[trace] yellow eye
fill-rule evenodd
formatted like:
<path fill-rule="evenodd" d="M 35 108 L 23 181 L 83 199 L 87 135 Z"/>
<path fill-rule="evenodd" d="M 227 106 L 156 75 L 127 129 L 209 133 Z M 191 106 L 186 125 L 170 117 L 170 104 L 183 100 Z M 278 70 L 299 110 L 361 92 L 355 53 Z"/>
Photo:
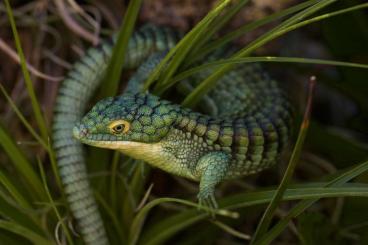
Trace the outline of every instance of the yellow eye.
<path fill-rule="evenodd" d="M 111 132 L 115 134 L 119 134 L 128 132 L 130 128 L 130 123 L 124 120 L 118 120 L 111 123 L 110 123 L 109 127 Z"/>

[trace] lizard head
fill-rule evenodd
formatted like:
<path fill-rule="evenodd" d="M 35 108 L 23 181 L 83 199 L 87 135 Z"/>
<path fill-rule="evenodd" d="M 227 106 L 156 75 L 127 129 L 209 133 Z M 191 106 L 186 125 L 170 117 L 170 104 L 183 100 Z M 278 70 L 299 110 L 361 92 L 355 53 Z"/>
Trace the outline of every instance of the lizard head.
<path fill-rule="evenodd" d="M 127 93 L 120 96 L 107 98 L 100 101 L 82 118 L 81 122 L 76 125 L 73 130 L 74 137 L 86 144 L 104 148 L 117 149 L 121 150 L 129 144 L 146 143 L 154 143 L 159 142 L 162 138 L 166 136 L 173 123 L 175 122 L 177 115 L 174 105 L 153 95 L 140 93 L 136 94 Z"/>

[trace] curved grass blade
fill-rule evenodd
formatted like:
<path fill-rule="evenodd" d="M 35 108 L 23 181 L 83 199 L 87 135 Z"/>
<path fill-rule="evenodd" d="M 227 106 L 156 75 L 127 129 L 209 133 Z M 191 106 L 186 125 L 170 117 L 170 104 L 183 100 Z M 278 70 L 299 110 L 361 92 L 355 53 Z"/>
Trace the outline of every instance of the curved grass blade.
<path fill-rule="evenodd" d="M 174 48 L 172 48 L 162 61 L 158 65 L 150 75 L 146 81 L 143 89 L 148 89 L 158 77 L 159 79 L 155 89 L 157 91 L 161 86 L 161 84 L 165 84 L 169 80 L 188 53 L 193 46 L 199 41 L 201 36 L 205 35 L 208 26 L 214 19 L 231 1 L 227 0 L 223 0 L 202 19 L 195 27 L 191 30 L 178 42 Z"/>
<path fill-rule="evenodd" d="M 210 217 L 205 213 L 200 213 L 195 209 L 188 209 L 190 210 L 183 211 L 155 224 L 155 226 L 144 231 L 140 240 L 142 244 L 148 244 L 152 245 L 157 244 L 162 244 L 173 235 L 193 224 Z M 312 188 L 311 184 L 301 185 L 286 190 L 282 198 L 283 201 L 287 201 L 305 199 L 312 199 L 316 197 L 321 198 L 328 198 L 348 196 L 368 197 L 368 190 L 366 186 L 357 186 L 354 184 L 346 184 L 338 188 L 324 187 L 327 183 L 314 183 Z M 257 205 L 266 204 L 270 202 L 275 194 L 275 190 L 265 190 L 261 191 L 249 192 L 224 198 L 219 201 L 219 206 L 223 209 L 230 209 L 230 210 L 249 207 Z M 172 198 L 161 198 L 162 202 L 170 202 Z M 368 161 L 367 164 L 367 170 L 368 168 Z"/>
<path fill-rule="evenodd" d="M 188 54 L 188 57 L 192 57 L 193 55 L 197 55 L 202 53 L 203 46 L 210 40 L 213 38 L 214 34 L 216 34 L 224 25 L 228 23 L 230 19 L 240 11 L 242 7 L 250 1 L 248 0 L 242 0 L 234 4 L 234 6 L 232 6 L 222 15 L 218 15 L 215 19 L 209 26 L 208 30 L 206 31 L 206 35 L 202 37 L 199 41 Z"/>
<path fill-rule="evenodd" d="M 148 203 L 138 212 L 133 221 L 131 227 L 129 238 L 129 244 L 136 244 L 138 238 L 141 231 L 142 226 L 145 219 L 150 210 L 161 203 L 170 202 L 178 203 L 193 207 L 200 208 L 204 210 L 209 212 L 210 211 L 218 215 L 234 218 L 235 218 L 239 217 L 237 213 L 222 209 L 215 210 L 210 208 L 201 206 L 196 203 L 180 199 L 172 198 L 160 198 L 152 201 Z"/>
<path fill-rule="evenodd" d="M 30 133 L 45 150 L 49 150 L 49 149 L 46 143 L 43 138 L 42 139 L 39 135 L 28 122 L 15 104 L 5 89 L 1 83 L 0 85 L 0 89 L 2 93 L 8 102 L 9 104 L 20 120 Z"/>
<path fill-rule="evenodd" d="M 316 199 L 306 200 L 302 201 L 292 208 L 290 212 L 281 220 L 267 233 L 255 244 L 258 245 L 269 244 L 273 240 L 283 231 L 291 220 L 301 214 L 305 210 L 319 200 L 319 198 L 314 198 Z M 325 187 L 338 187 L 367 171 L 368 171 L 368 161 L 367 161 L 345 172 L 326 184 Z"/>
<path fill-rule="evenodd" d="M 95 192 L 95 195 L 96 199 L 101 205 L 105 210 L 108 215 L 112 221 L 113 225 L 114 228 L 119 237 L 120 241 L 126 241 L 126 235 L 121 228 L 122 226 L 118 220 L 115 212 L 98 192 Z"/>
<path fill-rule="evenodd" d="M 308 8 L 286 20 L 279 25 L 255 40 L 232 56 L 232 58 L 242 58 L 248 56 L 252 52 L 261 46 L 279 36 L 282 30 L 297 23 L 303 19 L 311 15 L 329 5 L 337 0 L 322 0 Z M 187 107 L 191 107 L 195 105 L 205 93 L 207 93 L 216 83 L 218 79 L 233 68 L 234 64 L 228 64 L 222 66 L 201 83 L 186 97 L 182 103 L 183 106 Z"/>
<path fill-rule="evenodd" d="M 207 35 L 207 31 L 210 25 L 215 19 L 231 2 L 230 0 L 223 0 L 202 19 L 183 39 L 179 42 L 180 46 L 165 70 L 161 74 L 157 86 L 163 85 L 167 83 L 181 64 L 191 49 L 201 42 L 202 39 Z"/>
<path fill-rule="evenodd" d="M 54 174 L 56 177 L 56 181 L 59 188 L 61 191 L 62 187 L 60 177 L 58 174 L 55 158 L 54 152 L 51 146 L 50 147 L 50 143 L 48 140 L 48 144 L 42 139 L 28 122 L 8 94 L 4 87 L 0 84 L 0 89 L 6 99 L 11 107 L 18 117 L 19 119 L 29 132 L 49 154 L 49 156 L 52 166 Z"/>
<path fill-rule="evenodd" d="M 17 223 L 10 221 L 0 220 L 0 229 L 3 229 L 15 234 L 16 234 L 25 238 L 34 244 L 41 245 L 52 245 L 55 243 L 52 241 L 47 239 L 28 229 L 22 226 Z"/>
<path fill-rule="evenodd" d="M 304 58 L 296 57 L 279 57 L 268 56 L 264 57 L 255 57 L 233 58 L 225 59 L 207 63 L 192 68 L 180 73 L 174 77 L 172 79 L 169 84 L 162 89 L 166 90 L 172 86 L 176 83 L 204 70 L 214 68 L 226 64 L 235 64 L 250 63 L 259 62 L 292 63 L 308 64 L 323 65 L 338 66 L 347 67 L 368 69 L 368 64 L 363 64 L 347 62 L 319 59 Z"/>
<path fill-rule="evenodd" d="M 166 240 L 178 232 L 202 220 L 206 217 L 206 213 L 199 213 L 198 210 L 192 209 L 193 210 L 188 210 L 175 215 L 173 215 L 167 218 L 144 231 L 140 240 L 140 244 L 151 245 L 160 244 L 164 244 Z"/>
<path fill-rule="evenodd" d="M 316 22 L 329 18 L 339 15 L 358 10 L 368 7 L 368 3 L 363 3 L 365 4 L 361 4 L 351 7 L 325 14 L 306 20 L 299 23 L 294 24 L 283 29 L 275 33 L 276 37 L 280 36 L 286 33 L 294 30 L 299 28 L 310 24 Z"/>
<path fill-rule="evenodd" d="M 121 26 L 118 35 L 116 44 L 113 49 L 112 54 L 106 73 L 103 84 L 102 95 L 103 97 L 112 96 L 116 94 L 120 78 L 121 72 L 123 68 L 125 54 L 128 47 L 128 43 L 131 36 L 133 32 L 134 26 L 138 15 L 142 0 L 137 0 L 133 1 L 130 1 Z"/>
<path fill-rule="evenodd" d="M 14 142 L 12 138 L 8 135 L 0 124 L 0 144 L 14 165 L 17 170 L 23 177 L 27 182 L 30 189 L 39 199 L 43 201 L 47 199 L 45 192 L 43 190 L 43 186 L 38 175 L 36 173 L 32 167 L 32 165 L 26 158 L 19 148 Z"/>
<path fill-rule="evenodd" d="M 210 222 L 214 224 L 226 232 L 235 237 L 244 240 L 251 240 L 251 237 L 249 235 L 245 234 L 244 234 L 238 231 L 233 229 L 233 228 L 229 226 L 224 223 L 215 220 Z"/>
<path fill-rule="evenodd" d="M 269 32 L 266 33 L 233 56 L 232 58 L 242 58 L 248 55 L 252 52 L 259 47 L 272 40 L 286 33 L 312 23 L 316 22 L 342 14 L 361 9 L 368 7 L 368 3 L 365 3 L 341 10 L 321 15 L 308 20 L 303 21 L 299 23 L 294 23 L 297 21 L 288 21 L 283 23 Z M 227 72 L 233 68 L 233 64 L 229 64 L 221 67 L 205 80 L 190 93 L 181 104 L 185 106 L 190 107 L 196 104 L 203 95 L 207 92 L 216 84 L 217 80 L 223 76 Z M 309 15 L 334 2 L 333 0 L 330 1 L 322 1 L 314 5 L 308 9 L 296 15 L 300 15 L 301 18 L 296 19 L 301 19 Z M 320 4 L 322 6 L 315 6 Z"/>
<path fill-rule="evenodd" d="M 32 208 L 30 203 L 24 197 L 13 184 L 11 180 L 1 171 L 0 172 L 0 182 L 10 194 L 20 207 L 27 209 L 31 209 Z"/>
<path fill-rule="evenodd" d="M 37 216 L 37 210 L 24 208 L 17 203 L 12 199 L 10 198 L 8 193 L 5 193 L 1 188 L 0 193 L 0 214 L 3 218 L 11 220 L 22 226 L 32 230 L 39 235 L 43 235 L 47 234 L 43 226 Z"/>
<path fill-rule="evenodd" d="M 215 50 L 221 47 L 237 38 L 247 33 L 256 29 L 257 28 L 272 22 L 282 18 L 286 16 L 297 12 L 318 2 L 320 0 L 311 0 L 304 2 L 286 9 L 270 15 L 258 20 L 256 20 L 248 24 L 244 25 L 233 31 L 211 42 L 207 45 L 202 48 L 201 52 L 193 53 L 193 55 L 188 58 L 189 62 L 193 63 L 195 61 L 205 56 Z"/>
<path fill-rule="evenodd" d="M 291 180 L 295 169 L 299 160 L 302 149 L 309 125 L 313 97 L 313 93 L 316 81 L 314 76 L 312 77 L 309 85 L 308 99 L 302 123 L 300 127 L 299 134 L 288 165 L 284 175 L 278 187 L 276 192 L 263 215 L 258 225 L 255 233 L 252 238 L 251 245 L 264 234 L 268 229 L 275 212 L 289 183 Z"/>
<path fill-rule="evenodd" d="M 51 206 L 54 211 L 59 223 L 60 223 L 65 235 L 68 242 L 68 244 L 73 245 L 74 243 L 72 239 L 68 229 L 65 223 L 65 222 L 64 218 L 63 220 L 58 209 L 56 206 L 49 189 L 47 183 L 47 181 L 43 166 L 41 161 L 38 158 L 38 165 L 40 170 L 42 181 L 43 181 L 44 189 L 48 197 L 49 202 Z"/>

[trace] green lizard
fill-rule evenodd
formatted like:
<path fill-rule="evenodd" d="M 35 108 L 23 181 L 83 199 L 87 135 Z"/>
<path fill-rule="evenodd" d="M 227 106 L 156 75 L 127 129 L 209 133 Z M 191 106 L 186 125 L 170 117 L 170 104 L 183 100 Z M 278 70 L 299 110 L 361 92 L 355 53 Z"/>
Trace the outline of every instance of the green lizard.
<path fill-rule="evenodd" d="M 275 81 L 270 78 L 256 65 L 241 65 L 223 77 L 218 84 L 202 101 L 200 108 L 203 113 L 193 111 L 162 99 L 154 95 L 140 91 L 143 83 L 149 73 L 162 58 L 162 54 L 174 45 L 177 35 L 165 28 L 157 28 L 153 26 L 147 26 L 132 36 L 127 56 L 126 67 L 141 66 L 129 82 L 126 92 L 120 96 L 107 98 L 99 102 L 81 119 L 89 98 L 97 86 L 111 54 L 111 44 L 104 44 L 98 49 L 91 49 L 85 58 L 76 64 L 60 90 L 57 103 L 54 127 L 54 143 L 57 153 L 61 176 L 66 189 L 71 207 L 79 223 L 86 242 L 92 244 L 104 244 L 108 242 L 88 184 L 81 146 L 78 142 L 71 138 L 72 127 L 74 137 L 83 143 L 99 147 L 117 150 L 134 158 L 142 160 L 169 173 L 185 177 L 200 183 L 198 196 L 199 204 L 217 208 L 214 192 L 217 184 L 224 180 L 256 173 L 274 164 L 288 138 L 291 116 L 289 103 Z M 205 71 L 195 76 L 189 81 L 182 82 L 181 87 L 189 90 L 212 71 Z M 213 58 L 220 57 L 226 53 L 219 51 Z"/>

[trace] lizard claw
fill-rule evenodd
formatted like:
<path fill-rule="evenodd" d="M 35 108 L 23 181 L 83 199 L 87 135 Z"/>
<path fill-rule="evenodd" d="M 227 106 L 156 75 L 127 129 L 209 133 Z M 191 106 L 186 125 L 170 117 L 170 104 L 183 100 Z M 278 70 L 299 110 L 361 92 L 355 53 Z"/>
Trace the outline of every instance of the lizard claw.
<path fill-rule="evenodd" d="M 213 219 L 215 216 L 215 210 L 218 209 L 218 205 L 216 201 L 215 196 L 213 191 L 203 191 L 203 190 L 199 192 L 197 196 L 198 200 L 199 207 L 197 208 L 200 210 L 204 208 L 202 207 L 206 207 L 205 211 L 209 213 Z"/>

